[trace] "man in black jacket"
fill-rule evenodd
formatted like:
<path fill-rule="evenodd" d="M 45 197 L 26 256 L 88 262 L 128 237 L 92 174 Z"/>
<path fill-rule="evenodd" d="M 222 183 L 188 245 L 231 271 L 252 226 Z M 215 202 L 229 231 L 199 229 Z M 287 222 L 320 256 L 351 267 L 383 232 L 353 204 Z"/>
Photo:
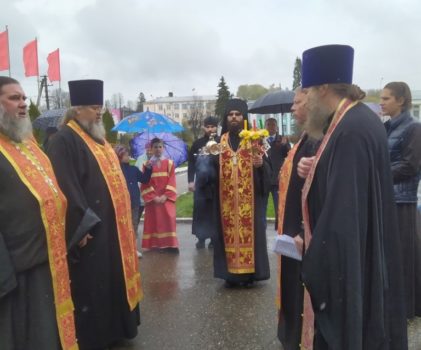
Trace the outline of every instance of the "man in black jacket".
<path fill-rule="evenodd" d="M 197 225 L 198 216 L 202 215 L 206 215 L 206 193 L 200 190 L 201 189 L 196 190 L 195 182 L 196 162 L 197 157 L 201 150 L 209 141 L 212 134 L 216 135 L 218 122 L 217 118 L 210 116 L 204 119 L 203 124 L 204 136 L 194 141 L 190 149 L 188 157 L 188 187 L 189 191 L 194 192 L 194 206 L 193 213 L 192 232 L 198 239 L 196 246 L 197 249 L 201 249 L 205 247 L 205 242 L 207 238 L 210 238 L 210 232 L 207 232 L 211 226 L 205 227 L 202 225 Z M 212 243 L 209 243 L 209 247 L 212 247 Z M 214 141 L 218 142 L 219 138 Z"/>

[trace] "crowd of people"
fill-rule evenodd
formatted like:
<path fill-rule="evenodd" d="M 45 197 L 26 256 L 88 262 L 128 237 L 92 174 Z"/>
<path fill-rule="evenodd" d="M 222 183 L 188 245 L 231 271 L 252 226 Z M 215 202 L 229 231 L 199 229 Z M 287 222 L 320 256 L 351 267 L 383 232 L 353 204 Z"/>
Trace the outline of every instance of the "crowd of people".
<path fill-rule="evenodd" d="M 326 45 L 305 50 L 302 57 L 302 83 L 296 90 L 292 110 L 301 134 L 293 146 L 278 128 L 276 118 L 267 118 L 264 133 L 250 127 L 247 103 L 237 97 L 228 100 L 221 122 L 220 136 L 216 136 L 219 122 L 214 116 L 203 120 L 204 136 L 193 143 L 188 158 L 188 185 L 194 196 L 192 232 L 197 238 L 196 248 L 203 249 L 208 238 L 213 249 L 214 277 L 223 280 L 225 288 L 251 288 L 256 282 L 270 279 L 266 214 L 270 193 L 274 202 L 279 242 L 292 242 L 295 254 L 279 253 L 277 275 L 278 337 L 285 350 L 310 349 L 356 350 L 363 349 L 401 350 L 408 348 L 407 320 L 421 315 L 421 247 L 417 217 L 417 192 L 421 174 L 421 123 L 411 116 L 411 91 L 405 82 L 389 82 L 381 92 L 380 105 L 384 114 L 391 118 L 384 123 L 362 101 L 366 94 L 352 82 L 354 49 L 346 45 Z M 62 124 L 41 148 L 33 138 L 24 91 L 16 79 L 0 76 L 0 348 L 8 350 L 45 349 L 105 349 L 122 340 L 136 337 L 140 321 L 139 303 L 143 297 L 139 260 L 144 249 L 179 253 L 176 225 L 176 186 L 174 162 L 163 157 L 164 141 L 154 137 L 135 165 L 131 165 L 128 148 L 120 144 L 113 148 L 106 140 L 102 121 L 103 83 L 100 79 L 69 81 L 71 107 Z M 144 210 L 143 236 L 139 237 L 139 220 Z"/>

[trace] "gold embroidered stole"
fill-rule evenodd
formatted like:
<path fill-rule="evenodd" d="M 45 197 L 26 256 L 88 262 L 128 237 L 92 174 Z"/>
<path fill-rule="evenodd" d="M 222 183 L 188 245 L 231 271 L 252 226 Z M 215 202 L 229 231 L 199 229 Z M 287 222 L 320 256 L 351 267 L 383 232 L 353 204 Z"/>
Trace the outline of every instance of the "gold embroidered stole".
<path fill-rule="evenodd" d="M 143 292 L 141 286 L 141 281 L 136 250 L 136 245 L 135 236 L 133 230 L 131 212 L 131 204 L 126 182 L 125 178 L 122 172 L 121 167 L 116 154 L 110 144 L 104 140 L 104 146 L 96 142 L 73 120 L 66 124 L 79 135 L 92 153 L 98 164 L 106 182 L 113 204 L 115 215 L 124 276 L 125 282 L 127 299 L 130 309 L 132 311 L 143 297 Z"/>
<path fill-rule="evenodd" d="M 302 210 L 304 225 L 304 249 L 307 250 L 311 242 L 312 233 L 311 232 L 309 211 L 307 199 L 315 173 L 317 165 L 334 131 L 348 110 L 355 106 L 359 101 L 352 101 L 344 97 L 340 102 L 330 125 L 316 154 L 315 158 L 305 182 L 302 192 Z M 307 350 L 313 350 L 314 326 L 314 313 L 312 307 L 310 296 L 307 290 L 305 288 L 304 295 L 303 317 L 302 326 L 302 332 L 301 341 L 302 349 Z"/>
<path fill-rule="evenodd" d="M 279 174 L 279 189 L 278 212 L 278 226 L 277 230 L 279 235 L 283 234 L 283 228 L 285 211 L 287 195 L 292 173 L 293 167 L 293 163 L 295 155 L 301 144 L 303 138 L 301 138 L 288 153 L 288 155 L 283 164 Z M 281 258 L 282 257 L 278 256 L 278 282 L 277 280 L 278 291 L 276 301 L 276 303 L 279 310 L 281 307 Z"/>
<path fill-rule="evenodd" d="M 251 143 L 247 142 L 244 146 L 240 144 L 237 152 L 234 152 L 229 145 L 229 134 L 225 133 L 221 138 L 221 143 L 223 151 L 220 154 L 220 174 L 219 191 L 220 197 L 221 217 L 228 272 L 235 274 L 255 273 L 255 268 L 254 263 L 255 259 L 254 254 L 254 192 L 253 169 Z"/>
<path fill-rule="evenodd" d="M 16 172 L 22 182 L 29 190 L 39 203 L 41 216 L 46 235 L 47 249 L 53 289 L 57 324 L 61 345 L 64 350 L 74 350 L 78 349 L 76 338 L 74 315 L 74 307 L 71 296 L 70 284 L 67 260 L 67 254 L 65 238 L 65 222 L 67 202 L 58 185 L 49 159 L 38 146 L 34 140 L 30 140 L 19 143 L 13 143 L 5 136 L 0 133 L 0 152 L 4 155 Z"/>

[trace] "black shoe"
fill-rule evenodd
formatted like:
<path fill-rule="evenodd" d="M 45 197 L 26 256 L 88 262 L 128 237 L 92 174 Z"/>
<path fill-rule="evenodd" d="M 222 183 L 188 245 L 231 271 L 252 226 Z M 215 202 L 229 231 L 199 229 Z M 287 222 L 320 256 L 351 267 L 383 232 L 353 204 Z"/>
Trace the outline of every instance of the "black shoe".
<path fill-rule="evenodd" d="M 168 248 L 164 248 L 165 251 L 176 254 L 179 254 L 179 248 L 173 247 L 166 247 Z"/>
<path fill-rule="evenodd" d="M 226 280 L 224 284 L 224 287 L 228 289 L 235 288 L 239 287 L 240 285 L 239 283 L 231 281 Z"/>
<path fill-rule="evenodd" d="M 197 249 L 201 249 L 205 248 L 205 241 L 203 240 L 198 240 L 197 244 L 196 242 L 196 247 Z"/>

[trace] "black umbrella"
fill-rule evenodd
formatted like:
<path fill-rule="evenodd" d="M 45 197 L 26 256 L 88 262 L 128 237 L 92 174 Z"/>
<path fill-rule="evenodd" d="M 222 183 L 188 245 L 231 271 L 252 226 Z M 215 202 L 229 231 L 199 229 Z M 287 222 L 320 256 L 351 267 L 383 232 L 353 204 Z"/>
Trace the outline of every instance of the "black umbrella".
<path fill-rule="evenodd" d="M 293 91 L 285 90 L 278 90 L 276 91 L 270 92 L 262 96 L 256 100 L 248 111 L 249 113 L 262 114 L 275 114 L 280 113 L 282 114 L 290 112 L 292 106 L 295 93 Z"/>
<path fill-rule="evenodd" d="M 33 121 L 33 127 L 37 129 L 45 130 L 49 127 L 54 127 L 58 128 L 67 110 L 68 109 L 54 109 L 52 110 L 48 110 L 44 112 L 38 117 Z"/>

